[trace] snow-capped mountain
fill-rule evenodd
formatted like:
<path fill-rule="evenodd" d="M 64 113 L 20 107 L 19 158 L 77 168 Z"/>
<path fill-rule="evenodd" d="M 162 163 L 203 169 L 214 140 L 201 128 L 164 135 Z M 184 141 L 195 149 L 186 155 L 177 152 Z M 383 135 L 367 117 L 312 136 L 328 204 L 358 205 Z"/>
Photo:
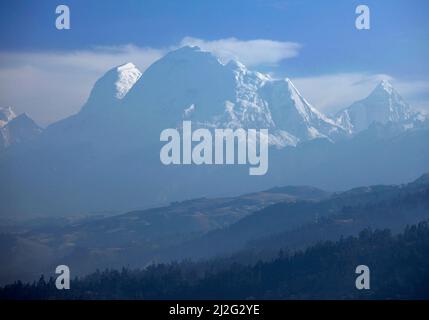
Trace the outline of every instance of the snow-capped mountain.
<path fill-rule="evenodd" d="M 173 127 L 180 128 L 183 120 L 192 120 L 193 127 L 220 128 L 240 128 L 269 129 L 269 143 L 278 148 L 288 146 L 295 146 L 301 142 L 319 138 L 323 138 L 333 142 L 366 129 L 374 122 L 384 124 L 388 122 L 403 123 L 407 128 L 413 126 L 413 122 L 419 118 L 388 81 L 382 81 L 368 97 L 339 112 L 334 120 L 325 115 L 310 104 L 300 93 L 290 79 L 274 79 L 269 75 L 247 69 L 242 63 L 234 60 L 223 62 L 214 55 L 197 47 L 183 47 L 169 53 L 154 63 L 143 73 L 131 62 L 113 68 L 104 74 L 95 84 L 87 101 L 79 114 L 51 125 L 47 135 L 61 143 L 84 143 L 90 141 L 98 146 L 110 143 L 114 140 L 124 148 L 129 144 L 156 143 L 159 139 L 159 133 L 164 129 Z M 10 109 L 2 109 L 0 120 L 3 126 L 15 116 Z M 110 141 L 105 139 L 111 134 Z"/>
<path fill-rule="evenodd" d="M 342 127 L 310 105 L 301 95 L 289 79 L 274 79 L 267 75 L 249 70 L 237 60 L 223 63 L 211 53 L 202 51 L 199 47 L 183 47 L 168 54 L 148 68 L 123 100 L 123 105 L 138 110 L 141 118 L 149 118 L 156 121 L 146 125 L 151 126 L 154 122 L 161 127 L 178 126 L 183 119 L 192 120 L 195 125 L 211 128 L 241 128 L 270 129 L 270 144 L 282 147 L 317 138 L 336 139 L 346 133 Z"/>
<path fill-rule="evenodd" d="M 35 122 L 24 113 L 16 116 L 12 108 L 8 107 L 9 108 L 0 108 L 0 150 L 1 150 L 15 144 L 31 140 L 40 134 L 42 130 Z"/>
<path fill-rule="evenodd" d="M 117 101 L 123 99 L 129 91 L 139 79 L 142 74 L 138 68 L 132 63 L 127 63 L 113 68 L 104 74 L 95 84 L 91 92 L 89 99 L 82 109 L 84 111 L 105 109 L 117 103 Z"/>
<path fill-rule="evenodd" d="M 382 80 L 372 92 L 364 99 L 356 102 L 347 108 L 340 111 L 337 115 L 337 123 L 347 130 L 350 133 L 358 133 L 368 128 L 371 124 L 376 123 L 385 124 L 389 122 L 406 124 L 410 125 L 420 117 L 417 113 L 413 112 L 410 107 L 393 87 L 390 82 L 386 80 Z"/>
<path fill-rule="evenodd" d="M 335 140 L 344 135 L 344 130 L 332 120 L 312 106 L 299 92 L 289 78 L 282 80 L 272 80 L 264 84 L 261 90 L 264 101 L 269 105 L 272 118 L 275 124 L 275 129 L 293 136 L 296 142 L 310 140 L 317 138 L 326 138 L 330 140 Z"/>
<path fill-rule="evenodd" d="M 5 126 L 8 122 L 15 118 L 16 116 L 14 112 L 11 107 L 5 107 L 7 108 L 0 107 L 0 128 Z"/>

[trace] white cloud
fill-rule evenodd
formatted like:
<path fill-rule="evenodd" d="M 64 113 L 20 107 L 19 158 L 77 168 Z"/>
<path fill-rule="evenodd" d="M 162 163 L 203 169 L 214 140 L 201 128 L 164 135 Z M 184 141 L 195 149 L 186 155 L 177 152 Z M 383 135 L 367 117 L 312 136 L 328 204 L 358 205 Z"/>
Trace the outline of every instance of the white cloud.
<path fill-rule="evenodd" d="M 45 69 L 76 68 L 82 69 L 88 72 L 105 72 L 109 69 L 117 65 L 132 61 L 141 68 L 144 69 L 165 53 L 164 49 L 142 48 L 132 45 L 123 45 L 125 46 L 96 47 L 91 50 L 83 50 L 64 52 L 47 51 L 41 52 L 0 52 L 0 68 L 4 69 L 10 67 L 26 65 Z"/>
<path fill-rule="evenodd" d="M 191 37 L 186 37 L 181 41 L 180 46 L 190 45 L 191 46 L 197 46 L 204 50 L 212 52 L 225 62 L 232 59 L 238 60 L 248 66 L 252 66 L 264 64 L 275 64 L 285 59 L 294 57 L 298 55 L 301 45 L 294 42 L 284 42 L 262 39 L 250 40 L 246 41 L 233 38 L 228 38 L 210 41 Z"/>
<path fill-rule="evenodd" d="M 149 48 L 142 48 L 131 45 L 116 47 L 98 47 L 91 50 L 86 50 L 66 52 L 0 52 L 0 106 L 12 106 L 18 113 L 25 112 L 29 113 L 39 124 L 44 125 L 78 112 L 86 100 L 96 80 L 113 67 L 128 62 L 133 62 L 140 70 L 144 70 L 151 64 L 165 54 L 166 50 Z"/>
<path fill-rule="evenodd" d="M 412 107 L 424 112 L 429 112 L 429 101 L 415 98 L 416 96 L 429 93 L 429 82 L 416 80 L 404 82 L 389 75 L 383 74 L 351 73 L 339 73 L 337 74 L 329 74 L 317 76 L 303 77 L 293 78 L 292 80 L 301 93 L 305 97 L 317 108 L 327 113 L 334 113 L 339 110 L 348 106 L 358 100 L 365 98 L 376 86 L 382 79 L 389 79 L 396 89 Z"/>

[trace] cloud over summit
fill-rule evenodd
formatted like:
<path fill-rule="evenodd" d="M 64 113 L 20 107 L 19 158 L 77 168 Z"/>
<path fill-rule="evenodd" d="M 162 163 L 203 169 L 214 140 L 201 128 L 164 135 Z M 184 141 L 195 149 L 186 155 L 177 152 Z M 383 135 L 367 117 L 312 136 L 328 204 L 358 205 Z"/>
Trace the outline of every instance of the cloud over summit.
<path fill-rule="evenodd" d="M 232 37 L 210 41 L 191 37 L 185 37 L 179 45 L 183 46 L 187 45 L 192 46 L 197 46 L 204 50 L 212 52 L 224 61 L 228 61 L 232 59 L 238 60 L 248 66 L 252 66 L 264 64 L 276 64 L 285 59 L 296 57 L 299 53 L 301 46 L 300 44 L 293 42 L 284 42 L 265 39 L 245 40 L 241 40 Z"/>

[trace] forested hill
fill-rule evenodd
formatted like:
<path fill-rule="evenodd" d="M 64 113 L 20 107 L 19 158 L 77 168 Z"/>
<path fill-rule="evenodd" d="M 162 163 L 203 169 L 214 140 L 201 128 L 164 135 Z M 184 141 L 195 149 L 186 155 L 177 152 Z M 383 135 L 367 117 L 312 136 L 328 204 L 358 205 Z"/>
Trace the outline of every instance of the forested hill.
<path fill-rule="evenodd" d="M 117 270 L 98 271 L 84 278 L 72 280 L 70 290 L 62 291 L 55 289 L 54 278 L 47 281 L 43 278 L 32 284 L 25 284 L 18 282 L 0 289 L 0 299 L 253 299 L 429 299 L 429 223 L 425 221 L 405 229 L 403 233 L 394 236 L 389 230 L 376 231 L 364 230 L 356 237 L 343 238 L 336 242 L 325 242 L 295 253 L 280 252 L 277 258 L 272 261 L 249 266 L 235 264 L 222 271 L 209 271 L 217 269 L 216 261 L 197 263 L 185 262 L 152 266 L 144 270 Z M 370 268 L 370 290 L 357 290 L 355 286 L 355 267 L 364 264 Z"/>

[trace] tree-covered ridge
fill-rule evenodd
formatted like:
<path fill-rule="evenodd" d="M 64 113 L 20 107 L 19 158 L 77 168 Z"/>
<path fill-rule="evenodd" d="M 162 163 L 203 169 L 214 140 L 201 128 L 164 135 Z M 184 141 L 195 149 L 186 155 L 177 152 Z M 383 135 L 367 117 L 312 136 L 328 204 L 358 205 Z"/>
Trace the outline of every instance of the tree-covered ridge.
<path fill-rule="evenodd" d="M 425 221 L 405 229 L 403 233 L 394 236 L 389 230 L 364 230 L 356 237 L 343 238 L 335 242 L 328 241 L 320 243 L 305 250 L 292 253 L 281 251 L 276 259 L 250 266 L 235 264 L 221 271 L 217 261 L 195 263 L 187 262 L 155 265 L 142 270 L 131 270 L 124 268 L 120 271 L 114 270 L 98 271 L 85 277 L 71 281 L 71 290 L 61 291 L 56 289 L 53 278 L 46 281 L 43 277 L 37 282 L 26 284 L 18 282 L 0 289 L 0 298 L 5 299 L 253 299 L 429 299 L 429 223 Z M 366 265 L 370 268 L 371 290 L 357 290 L 355 286 L 355 267 L 362 264 Z"/>

